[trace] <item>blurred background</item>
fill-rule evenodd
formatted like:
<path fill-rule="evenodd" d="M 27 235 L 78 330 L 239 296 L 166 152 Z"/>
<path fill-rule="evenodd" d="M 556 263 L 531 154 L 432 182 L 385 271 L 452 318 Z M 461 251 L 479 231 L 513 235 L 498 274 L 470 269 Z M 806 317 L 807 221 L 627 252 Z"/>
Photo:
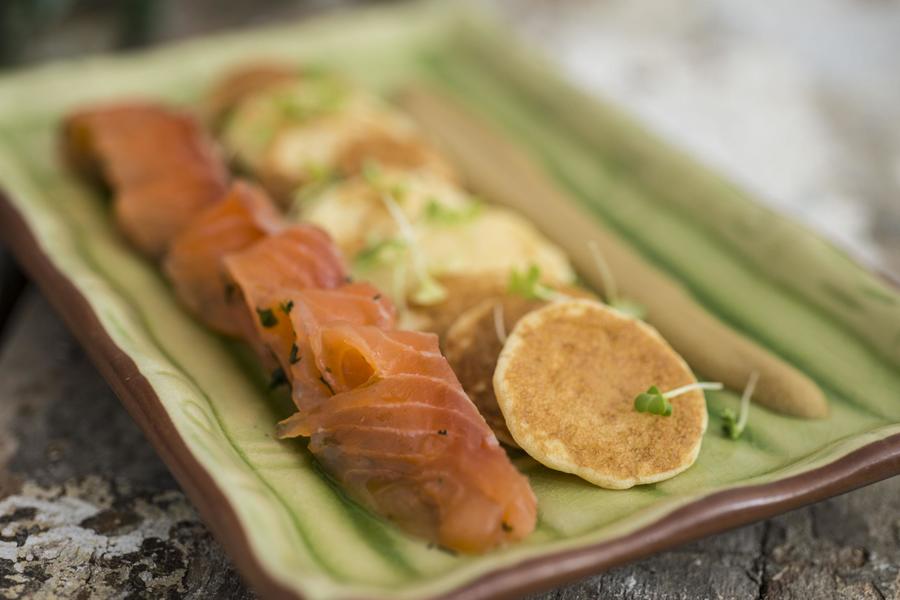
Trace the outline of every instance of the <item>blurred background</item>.
<path fill-rule="evenodd" d="M 900 277 L 900 0 L 798 0 L 774 4 L 733 0 L 679 0 L 640 2 L 621 0 L 493 0 L 481 3 L 555 60 L 575 82 L 624 106 L 654 131 L 702 159 L 777 209 L 821 231 L 867 263 Z M 0 4 L 0 69 L 10 69 L 65 56 L 133 48 L 215 31 L 250 27 L 373 2 L 326 0 L 119 0 L 3 0 Z"/>

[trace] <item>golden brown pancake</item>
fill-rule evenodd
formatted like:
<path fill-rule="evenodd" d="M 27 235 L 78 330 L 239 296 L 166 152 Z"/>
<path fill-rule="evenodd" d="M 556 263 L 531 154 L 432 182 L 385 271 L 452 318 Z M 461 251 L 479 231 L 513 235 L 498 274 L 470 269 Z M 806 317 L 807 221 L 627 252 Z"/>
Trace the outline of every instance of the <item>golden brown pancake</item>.
<path fill-rule="evenodd" d="M 418 329 L 436 333 L 443 342 L 449 328 L 460 315 L 473 306 L 487 299 L 499 298 L 505 294 L 507 283 L 506 279 L 500 275 L 481 274 L 470 276 L 464 275 L 444 276 L 437 279 L 447 292 L 446 300 L 436 304 L 427 306 L 411 304 L 409 308 Z"/>
<path fill-rule="evenodd" d="M 493 387 L 493 378 L 498 359 L 504 343 L 500 336 L 505 332 L 510 332 L 519 320 L 527 314 L 546 305 L 545 301 L 525 298 L 517 295 L 505 294 L 485 299 L 464 311 L 449 327 L 443 340 L 445 354 L 465 390 L 501 442 L 513 447 L 518 447 L 508 430 L 505 420 L 497 402 Z M 590 291 L 570 286 L 560 290 L 569 297 L 594 298 Z"/>
<path fill-rule="evenodd" d="M 696 381 L 687 364 L 652 327 L 593 300 L 574 300 L 552 303 L 523 317 L 512 331 L 500 355 L 493 380 L 497 400 L 511 434 L 520 447 L 548 467 L 575 474 L 604 488 L 619 489 L 665 480 L 689 468 L 697 458 L 708 419 L 704 397 L 701 391 L 691 391 L 670 400 L 674 410 L 670 417 L 635 411 L 634 397 L 654 385 L 664 392 Z"/>

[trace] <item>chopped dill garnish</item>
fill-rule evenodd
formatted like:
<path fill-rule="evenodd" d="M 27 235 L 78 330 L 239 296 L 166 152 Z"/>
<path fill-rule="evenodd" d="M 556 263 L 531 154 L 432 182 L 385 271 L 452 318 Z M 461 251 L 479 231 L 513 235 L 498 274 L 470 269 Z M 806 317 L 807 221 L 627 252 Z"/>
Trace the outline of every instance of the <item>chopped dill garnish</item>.
<path fill-rule="evenodd" d="M 259 309 L 261 308 L 256 308 L 257 313 L 260 321 L 263 327 L 268 328 L 274 327 L 278 324 L 278 320 L 274 313 L 274 311 L 269 308 Z"/>
<path fill-rule="evenodd" d="M 513 526 L 504 521 L 501 521 L 501 527 L 503 531 L 508 533 L 513 531 Z"/>
<path fill-rule="evenodd" d="M 298 355 L 299 351 L 299 347 L 295 342 L 291 346 L 289 357 L 289 364 L 295 364 L 300 361 L 301 357 Z"/>
<path fill-rule="evenodd" d="M 271 375 L 269 385 L 269 389 L 271 390 L 275 389 L 280 386 L 288 383 L 288 380 L 284 371 L 281 367 L 276 367 L 278 368 L 274 369 Z"/>
<path fill-rule="evenodd" d="M 288 300 L 280 303 L 280 308 L 285 314 L 289 314 L 293 308 L 294 304 L 293 300 Z"/>

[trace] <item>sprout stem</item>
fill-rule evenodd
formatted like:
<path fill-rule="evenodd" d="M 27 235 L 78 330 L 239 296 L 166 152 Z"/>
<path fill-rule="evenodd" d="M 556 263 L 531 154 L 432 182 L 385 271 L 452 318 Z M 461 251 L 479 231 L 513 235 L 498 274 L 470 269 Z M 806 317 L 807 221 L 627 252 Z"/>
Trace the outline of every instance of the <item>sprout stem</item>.
<path fill-rule="evenodd" d="M 425 258 L 418 245 L 414 229 L 404 213 L 395 200 L 388 193 L 383 193 L 381 197 L 388 211 L 398 227 L 400 235 L 406 242 L 411 254 L 413 268 L 422 290 L 428 290 L 428 298 L 425 304 L 432 304 L 442 301 L 446 296 L 446 291 L 429 273 Z"/>
<path fill-rule="evenodd" d="M 603 288 L 604 298 L 607 304 L 612 305 L 617 303 L 618 299 L 618 291 L 614 277 L 608 264 L 604 259 L 598 243 L 594 240 L 589 240 L 587 243 L 596 264 Z"/>
<path fill-rule="evenodd" d="M 698 390 L 722 390 L 724 386 L 719 382 L 697 382 L 685 385 L 663 393 L 662 396 L 667 399 L 670 399 L 691 391 Z"/>
<path fill-rule="evenodd" d="M 498 338 L 501 344 L 505 344 L 507 340 L 507 334 L 504 319 L 504 312 L 502 303 L 498 302 L 494 304 L 493 311 L 493 316 L 495 331 Z"/>
<path fill-rule="evenodd" d="M 750 375 L 748 382 L 742 394 L 740 408 L 739 416 L 737 424 L 737 430 L 741 433 L 744 429 L 749 417 L 750 401 L 754 392 L 758 381 L 759 375 L 758 371 L 753 371 Z"/>

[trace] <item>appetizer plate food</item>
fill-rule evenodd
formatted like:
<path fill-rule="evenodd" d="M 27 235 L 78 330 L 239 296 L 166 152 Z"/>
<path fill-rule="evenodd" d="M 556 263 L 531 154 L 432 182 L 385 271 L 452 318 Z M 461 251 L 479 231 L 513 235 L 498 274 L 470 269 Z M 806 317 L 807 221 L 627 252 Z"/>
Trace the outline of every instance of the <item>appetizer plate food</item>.
<path fill-rule="evenodd" d="M 900 473 L 900 293 L 804 228 L 782 219 L 634 125 L 622 112 L 582 96 L 486 21 L 429 4 L 350 12 L 290 26 L 212 38 L 127 56 L 70 61 L 7 76 L 0 81 L 0 234 L 60 312 L 251 584 L 270 597 L 343 598 L 501 597 L 534 591 Z M 703 444 L 685 449 L 689 461 L 665 477 L 623 481 L 594 477 L 603 485 L 629 489 L 603 489 L 571 474 L 549 469 L 519 450 L 509 450 L 513 465 L 527 477 L 538 501 L 537 526 L 525 539 L 481 554 L 456 553 L 413 537 L 354 502 L 325 472 L 301 439 L 278 439 L 275 424 L 294 412 L 281 394 L 272 392 L 246 347 L 213 334 L 183 309 L 155 264 L 135 251 L 114 225 L 106 198 L 66 169 L 58 153 L 60 122 L 78 107 L 125 98 L 160 101 L 197 111 L 212 84 L 230 69 L 252 59 L 329 68 L 396 103 L 435 141 L 477 195 L 525 215 L 569 256 L 584 281 L 611 293 L 591 249 L 598 246 L 626 294 L 639 297 L 649 322 L 680 352 L 697 375 L 724 380 L 727 390 L 706 393 L 707 414 L 696 417 Z M 759 396 L 739 437 L 725 434 L 723 413 L 739 410 L 740 382 L 760 368 Z M 534 353 L 514 353 L 507 344 L 494 388 L 504 393 L 517 388 L 511 378 Z M 589 358 L 579 357 L 558 384 L 590 382 Z M 491 318 L 488 309 L 472 316 L 464 340 Z M 521 422 L 497 432 L 526 443 Z M 646 439 L 643 423 L 675 417 L 647 416 L 629 431 Z M 645 463 L 672 450 L 662 436 Z M 548 321 L 532 312 L 527 327 L 540 328 Z M 595 439 L 614 439 L 628 449 L 629 441 L 598 431 Z M 515 414 L 511 398 L 502 397 L 503 414 Z M 516 348 L 526 328 L 515 328 Z M 649 328 L 643 337 L 662 344 Z"/>

